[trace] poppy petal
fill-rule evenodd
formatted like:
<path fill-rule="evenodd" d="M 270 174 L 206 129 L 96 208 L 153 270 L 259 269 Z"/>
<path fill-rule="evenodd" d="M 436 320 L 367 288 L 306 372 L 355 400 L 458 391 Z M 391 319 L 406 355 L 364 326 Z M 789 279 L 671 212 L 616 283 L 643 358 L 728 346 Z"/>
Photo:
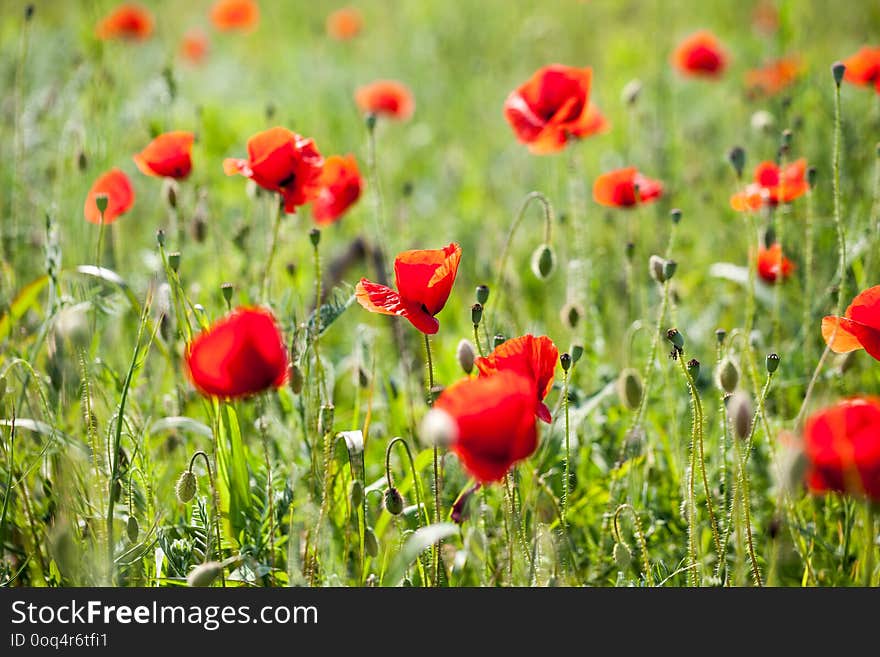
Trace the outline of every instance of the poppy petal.
<path fill-rule="evenodd" d="M 372 282 L 367 279 L 363 278 L 356 284 L 355 295 L 358 303 L 368 311 L 387 315 L 406 316 L 407 309 L 399 294 L 389 287 Z"/>
<path fill-rule="evenodd" d="M 825 316 L 822 322 L 822 334 L 825 341 L 835 353 L 847 353 L 864 348 L 875 358 L 880 359 L 880 330 L 865 325 L 844 317 Z"/>

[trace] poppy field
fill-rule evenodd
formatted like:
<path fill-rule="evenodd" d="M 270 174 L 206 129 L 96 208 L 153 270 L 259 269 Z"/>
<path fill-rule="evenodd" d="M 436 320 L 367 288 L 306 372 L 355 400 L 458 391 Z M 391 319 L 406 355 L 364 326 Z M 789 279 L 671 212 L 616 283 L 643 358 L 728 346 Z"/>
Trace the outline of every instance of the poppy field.
<path fill-rule="evenodd" d="M 0 583 L 4 586 L 428 587 L 623 586 L 878 586 L 880 578 L 880 5 L 809 0 L 474 2 L 275 2 L 250 0 L 15 2 L 0 7 L 0 248 Z"/>

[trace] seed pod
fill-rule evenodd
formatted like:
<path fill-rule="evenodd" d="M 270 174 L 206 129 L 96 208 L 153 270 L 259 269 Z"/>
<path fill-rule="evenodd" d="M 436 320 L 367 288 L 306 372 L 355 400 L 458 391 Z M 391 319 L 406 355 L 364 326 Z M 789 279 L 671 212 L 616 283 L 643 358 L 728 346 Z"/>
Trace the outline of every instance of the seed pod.
<path fill-rule="evenodd" d="M 364 535 L 364 549 L 369 556 L 374 558 L 378 555 L 379 549 L 378 541 L 372 528 L 370 527 L 366 527 Z"/>
<path fill-rule="evenodd" d="M 563 370 L 567 372 L 570 368 L 572 364 L 572 359 L 571 355 L 567 353 L 563 353 L 560 357 L 560 363 Z"/>
<path fill-rule="evenodd" d="M 78 151 L 77 158 L 77 166 L 80 171 L 84 171 L 88 166 L 88 162 L 87 157 L 83 149 Z"/>
<path fill-rule="evenodd" d="M 672 328 L 667 330 L 666 337 L 675 347 L 679 349 L 683 349 L 684 343 L 684 338 L 680 332 L 676 328 Z"/>
<path fill-rule="evenodd" d="M 387 489 L 384 494 L 384 504 L 387 511 L 391 514 L 396 516 L 403 512 L 404 500 L 398 489 L 392 486 Z"/>
<path fill-rule="evenodd" d="M 191 587 L 204 587 L 209 586 L 219 577 L 223 570 L 223 564 L 216 561 L 211 561 L 198 565 L 191 571 L 187 577 L 187 584 Z"/>
<path fill-rule="evenodd" d="M 624 570 L 628 568 L 632 561 L 632 550 L 624 543 L 615 543 L 612 556 L 619 569 Z"/>
<path fill-rule="evenodd" d="M 175 493 L 177 498 L 180 503 L 187 503 L 192 500 L 197 492 L 198 484 L 197 477 L 191 470 L 187 469 L 180 476 L 177 481 L 175 488 Z"/>
<path fill-rule="evenodd" d="M 670 216 L 673 223 L 676 224 L 680 223 L 682 216 L 682 210 L 677 208 L 673 208 L 670 212 Z"/>
<path fill-rule="evenodd" d="M 753 411 L 752 403 L 751 399 L 747 393 L 740 391 L 730 397 L 727 404 L 728 412 L 735 436 L 740 440 L 744 440 L 750 435 Z"/>
<path fill-rule="evenodd" d="M 741 177 L 745 166 L 746 154 L 744 149 L 738 145 L 729 150 L 727 156 L 728 160 L 733 167 L 738 177 Z"/>
<path fill-rule="evenodd" d="M 502 344 L 506 341 L 506 338 L 501 334 L 496 334 L 493 338 L 493 348 L 496 348 Z"/>
<path fill-rule="evenodd" d="M 304 386 L 304 375 L 300 367 L 292 363 L 290 371 L 290 381 L 289 381 L 291 389 L 295 394 L 300 394 Z"/>
<path fill-rule="evenodd" d="M 840 61 L 836 61 L 831 67 L 833 78 L 838 88 L 841 84 L 845 74 L 846 68 L 845 64 Z"/>
<path fill-rule="evenodd" d="M 478 326 L 482 320 L 483 306 L 479 303 L 474 303 L 471 308 L 471 314 L 472 322 L 474 326 Z"/>
<path fill-rule="evenodd" d="M 313 247 L 317 248 L 320 242 L 321 234 L 320 230 L 316 228 L 312 228 L 309 233 L 309 238 L 311 243 Z"/>
<path fill-rule="evenodd" d="M 772 374 L 777 370 L 779 365 L 780 359 L 779 355 L 775 353 L 770 353 L 766 358 L 766 368 L 768 373 Z"/>
<path fill-rule="evenodd" d="M 355 479 L 351 482 L 350 489 L 350 500 L 353 507 L 358 508 L 363 504 L 364 496 L 364 489 L 362 484 L 359 479 Z"/>
<path fill-rule="evenodd" d="M 139 525 L 137 519 L 133 516 L 129 516 L 127 520 L 126 528 L 127 536 L 130 542 L 134 543 L 137 539 L 139 534 Z"/>
<path fill-rule="evenodd" d="M 720 328 L 715 330 L 716 340 L 719 345 L 723 344 L 727 334 L 727 330 Z"/>
<path fill-rule="evenodd" d="M 226 282 L 221 285 L 221 289 L 222 295 L 227 304 L 231 303 L 232 296 L 234 291 L 234 287 L 232 283 Z"/>
<path fill-rule="evenodd" d="M 473 370 L 476 357 L 474 345 L 467 339 L 463 339 L 459 342 L 456 353 L 458 361 L 462 369 L 466 374 L 470 374 Z"/>
<path fill-rule="evenodd" d="M 698 378 L 700 369 L 700 362 L 696 359 L 692 359 L 686 363 L 687 372 L 694 381 Z"/>
<path fill-rule="evenodd" d="M 640 405 L 644 388 L 640 374 L 631 367 L 622 371 L 617 380 L 617 392 L 620 399 L 624 406 L 630 410 L 635 410 Z"/>
<path fill-rule="evenodd" d="M 181 256 L 181 252 L 172 252 L 168 254 L 168 262 L 171 269 L 175 272 L 179 271 Z"/>
<path fill-rule="evenodd" d="M 484 305 L 487 303 L 489 296 L 489 287 L 486 285 L 478 285 L 476 288 L 476 299 L 478 304 Z"/>
<path fill-rule="evenodd" d="M 534 274 L 539 280 L 545 280 L 551 276 L 555 269 L 556 263 L 555 253 L 549 244 L 541 244 L 533 253 L 531 261 L 531 267 Z"/>
<path fill-rule="evenodd" d="M 95 204 L 100 214 L 103 215 L 105 212 L 108 206 L 109 199 L 107 194 L 103 193 L 95 195 Z"/>
<path fill-rule="evenodd" d="M 737 387 L 739 379 L 739 371 L 734 361 L 729 358 L 724 358 L 719 365 L 716 374 L 716 384 L 724 391 L 731 394 Z"/>
<path fill-rule="evenodd" d="M 811 189 L 815 187 L 816 177 L 817 179 L 817 171 L 816 167 L 812 166 L 807 169 L 807 176 L 806 174 L 808 184 Z"/>

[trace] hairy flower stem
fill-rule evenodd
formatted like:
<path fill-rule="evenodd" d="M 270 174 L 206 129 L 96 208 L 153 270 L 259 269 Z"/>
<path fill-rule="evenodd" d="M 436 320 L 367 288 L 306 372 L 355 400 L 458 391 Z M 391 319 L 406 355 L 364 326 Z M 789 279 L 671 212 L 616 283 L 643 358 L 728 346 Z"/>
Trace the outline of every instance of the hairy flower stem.
<path fill-rule="evenodd" d="M 197 450 L 192 456 L 189 462 L 188 471 L 191 473 L 196 459 L 201 456 L 204 461 L 208 475 L 212 499 L 212 504 L 213 522 L 216 534 L 216 556 L 217 560 L 222 560 L 222 552 L 221 533 L 220 526 L 221 520 L 219 508 L 219 495 L 215 481 L 210 459 L 205 451 Z M 225 575 L 222 570 L 220 574 L 221 580 L 221 585 L 225 587 Z M 210 550 L 206 550 L 204 562 L 209 562 Z"/>
<path fill-rule="evenodd" d="M 274 212 L 272 220 L 273 226 L 272 235 L 269 252 L 266 261 L 261 280 L 260 294 L 260 298 L 264 303 L 268 303 L 269 285 L 273 263 L 277 250 L 279 238 L 281 221 L 284 213 L 282 212 L 283 200 L 280 196 L 274 199 Z"/>
<path fill-rule="evenodd" d="M 417 518 L 415 527 L 426 526 L 430 525 L 430 518 L 427 509 L 422 500 L 420 479 L 417 472 L 411 450 L 409 445 L 405 439 L 399 436 L 392 439 L 386 447 L 385 456 L 385 468 L 386 482 L 389 488 L 393 486 L 393 479 L 390 459 L 394 447 L 399 444 L 403 447 L 410 467 L 413 488 L 416 500 L 417 512 L 424 520 L 424 525 L 421 524 Z M 427 578 L 425 573 L 421 556 L 418 561 L 423 586 L 427 585 Z"/>
<path fill-rule="evenodd" d="M 434 522 L 439 524 L 441 517 L 441 488 L 442 484 L 441 477 L 439 446 L 435 444 L 433 448 L 433 482 L 434 504 Z M 424 339 L 426 355 L 426 402 L 429 407 L 433 406 L 433 395 L 434 381 L 433 362 L 429 336 L 424 333 Z M 441 555 L 440 556 L 441 543 L 439 540 L 434 547 L 434 587 L 440 586 Z"/>
<path fill-rule="evenodd" d="M 569 373 L 567 369 L 563 373 L 563 403 L 565 418 L 565 456 L 564 475 L 562 491 L 561 512 L 562 527 L 563 531 L 567 531 L 567 523 L 566 514 L 569 496 L 570 480 L 570 421 L 568 392 L 569 384 Z"/>
<path fill-rule="evenodd" d="M 814 278 L 813 274 L 814 260 L 814 204 L 813 191 L 810 187 L 807 192 L 805 227 L 805 245 L 804 264 L 805 272 L 804 295 L 802 325 L 802 352 L 804 365 L 807 370 L 806 374 L 809 374 L 809 364 L 812 360 L 813 343 L 811 327 L 812 323 L 811 309 L 814 297 Z"/>
<path fill-rule="evenodd" d="M 647 584 L 654 587 L 654 580 L 649 560 L 647 546 L 640 519 L 638 514 L 630 504 L 622 504 L 616 509 L 613 519 L 613 526 L 616 542 L 622 542 L 620 535 L 619 524 L 619 516 L 624 511 L 628 511 L 633 519 L 634 532 L 642 557 L 642 566 Z"/>
<path fill-rule="evenodd" d="M 863 586 L 868 587 L 872 586 L 874 566 L 874 555 L 877 538 L 876 534 L 874 518 L 874 505 L 869 499 L 864 505 L 866 538 L 865 543 L 864 570 Z"/>
<path fill-rule="evenodd" d="M 746 542 L 754 583 L 759 587 L 763 585 L 755 551 L 754 546 L 751 524 L 750 499 L 749 486 L 749 478 L 746 463 L 748 452 L 744 460 L 742 452 L 738 439 L 734 441 L 736 455 L 736 459 L 738 464 L 738 486 L 741 492 L 742 504 L 742 516 L 744 523 L 744 527 Z"/>
<path fill-rule="evenodd" d="M 473 327 L 474 339 L 476 347 L 480 357 L 485 357 L 485 353 L 479 336 L 479 325 L 474 323 Z"/>

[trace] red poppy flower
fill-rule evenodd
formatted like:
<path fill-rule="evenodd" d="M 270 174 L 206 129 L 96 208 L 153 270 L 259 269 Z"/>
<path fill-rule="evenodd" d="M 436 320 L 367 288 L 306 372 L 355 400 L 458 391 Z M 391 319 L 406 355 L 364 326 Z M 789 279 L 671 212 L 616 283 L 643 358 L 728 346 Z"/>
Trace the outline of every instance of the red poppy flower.
<path fill-rule="evenodd" d="M 528 145 L 529 150 L 536 154 L 545 154 L 562 150 L 570 138 L 581 138 L 607 130 L 608 124 L 602 115 L 589 101 L 592 73 L 592 68 L 578 68 L 553 64 L 540 69 L 527 81 L 512 92 L 507 98 L 504 105 L 504 114 L 519 141 Z"/>
<path fill-rule="evenodd" d="M 646 203 L 656 200 L 663 194 L 662 182 L 645 177 L 633 167 L 611 171 L 601 175 L 595 180 L 593 188 L 593 197 L 596 202 L 607 207 L 631 207 L 639 203 Z"/>
<path fill-rule="evenodd" d="M 673 56 L 673 63 L 684 75 L 691 76 L 713 78 L 719 78 L 726 68 L 727 56 L 717 38 L 711 32 L 703 30 L 693 34 L 684 39 L 675 50 Z"/>
<path fill-rule="evenodd" d="M 875 501 L 880 501 L 880 398 L 856 398 L 840 402 L 813 415 L 805 422 L 804 447 L 808 462 L 807 481 L 809 488 L 815 492 L 836 491 L 867 497 Z"/>
<path fill-rule="evenodd" d="M 533 405 L 536 393 L 533 380 L 512 370 L 505 370 L 491 376 L 464 379 L 446 388 L 437 399 L 431 413 L 446 413 L 455 427 L 452 449 L 458 455 L 467 471 L 480 482 L 498 481 L 503 478 L 513 464 L 531 455 L 537 447 L 538 437 Z"/>
<path fill-rule="evenodd" d="M 397 255 L 394 265 L 397 291 L 362 278 L 356 287 L 356 299 L 366 309 L 372 312 L 405 317 L 420 331 L 426 334 L 435 334 L 440 327 L 435 315 L 443 309 L 453 286 L 461 256 L 461 247 L 456 243 L 452 243 L 442 249 L 405 251 Z"/>
<path fill-rule="evenodd" d="M 193 132 L 176 131 L 158 135 L 146 148 L 133 157 L 135 164 L 145 175 L 183 179 L 188 176 L 192 168 L 191 155 L 191 150 L 194 139 Z"/>
<path fill-rule="evenodd" d="M 210 10 L 210 18 L 217 30 L 224 31 L 237 31 L 248 32 L 254 30 L 259 23 L 260 13 L 258 4 L 253 0 L 217 0 Z"/>
<path fill-rule="evenodd" d="M 478 357 L 474 363 L 482 376 L 492 375 L 500 371 L 515 371 L 533 380 L 536 390 L 537 406 L 535 412 L 540 419 L 547 423 L 551 421 L 550 411 L 543 401 L 552 388 L 556 366 L 559 356 L 558 350 L 548 336 L 536 337 L 529 334 L 508 340 L 496 347 L 488 357 Z"/>
<path fill-rule="evenodd" d="M 288 372 L 287 350 L 273 316 L 269 311 L 258 308 L 239 308 L 217 322 L 194 338 L 185 355 L 187 371 L 194 386 L 204 395 L 227 398 L 237 398 L 251 395 L 285 384 Z"/>
<path fill-rule="evenodd" d="M 199 28 L 195 28 L 188 30 L 184 35 L 180 47 L 180 56 L 193 64 L 199 64 L 203 62 L 207 55 L 209 46 L 208 38 L 204 31 Z"/>
<path fill-rule="evenodd" d="M 320 181 L 321 188 L 312 205 L 314 221 L 319 224 L 328 224 L 333 222 L 343 215 L 360 197 L 363 186 L 363 181 L 358 168 L 357 163 L 353 155 L 345 156 L 331 156 L 326 159 Z"/>
<path fill-rule="evenodd" d="M 355 93 L 355 103 L 362 112 L 378 115 L 384 115 L 397 120 L 408 120 L 414 112 L 415 103 L 411 92 L 407 86 L 400 82 L 392 80 L 378 80 L 357 89 Z"/>
<path fill-rule="evenodd" d="M 801 70 L 801 63 L 798 57 L 786 57 L 771 62 L 759 68 L 748 71 L 745 75 L 746 86 L 750 92 L 768 96 L 776 94 L 788 87 L 796 80 Z"/>
<path fill-rule="evenodd" d="M 279 193 L 283 196 L 285 213 L 294 213 L 296 207 L 315 199 L 320 189 L 320 180 L 324 163 L 323 159 L 312 139 L 308 139 L 282 127 L 276 127 L 252 136 L 247 142 L 248 160 L 227 158 L 224 162 L 224 170 L 227 175 L 240 174 L 252 179 L 262 188 Z"/>
<path fill-rule="evenodd" d="M 351 7 L 346 7 L 337 10 L 328 15 L 326 22 L 326 30 L 328 35 L 332 38 L 341 41 L 352 39 L 361 32 L 363 25 L 363 17 L 358 9 Z"/>
<path fill-rule="evenodd" d="M 806 160 L 802 158 L 781 169 L 772 161 L 766 161 L 761 163 L 756 167 L 754 175 L 754 182 L 749 184 L 744 191 L 731 196 L 731 207 L 737 211 L 758 210 L 764 205 L 774 206 L 781 202 L 786 203 L 793 201 L 807 192 L 810 187 L 805 179 L 806 165 Z"/>
<path fill-rule="evenodd" d="M 98 38 L 103 40 L 116 39 L 123 39 L 140 41 L 149 38 L 153 30 L 153 18 L 149 11 L 139 5 L 126 3 L 120 5 L 98 23 L 96 27 L 96 34 Z"/>
<path fill-rule="evenodd" d="M 858 52 L 844 61 L 846 67 L 844 79 L 849 82 L 856 85 L 865 86 L 873 84 L 877 93 L 880 93 L 880 47 L 870 47 L 866 46 L 861 48 Z"/>
<path fill-rule="evenodd" d="M 846 353 L 864 348 L 874 359 L 880 360 L 880 286 L 874 286 L 858 294 L 846 310 L 844 317 L 828 316 L 823 318 L 821 330 L 825 341 L 835 353 Z"/>
<path fill-rule="evenodd" d="M 766 249 L 763 245 L 759 248 L 757 256 L 757 271 L 762 280 L 770 284 L 776 283 L 778 281 L 787 279 L 791 274 L 795 267 L 794 263 L 783 255 L 780 243 L 775 243 Z"/>
<path fill-rule="evenodd" d="M 108 202 L 103 217 L 104 224 L 109 224 L 115 222 L 119 216 L 123 215 L 132 207 L 135 197 L 133 188 L 129 179 L 120 169 L 114 168 L 99 177 L 94 183 L 88 194 L 84 204 L 84 217 L 90 223 L 101 224 L 101 214 L 96 205 L 96 197 L 100 195 L 106 195 Z"/>

